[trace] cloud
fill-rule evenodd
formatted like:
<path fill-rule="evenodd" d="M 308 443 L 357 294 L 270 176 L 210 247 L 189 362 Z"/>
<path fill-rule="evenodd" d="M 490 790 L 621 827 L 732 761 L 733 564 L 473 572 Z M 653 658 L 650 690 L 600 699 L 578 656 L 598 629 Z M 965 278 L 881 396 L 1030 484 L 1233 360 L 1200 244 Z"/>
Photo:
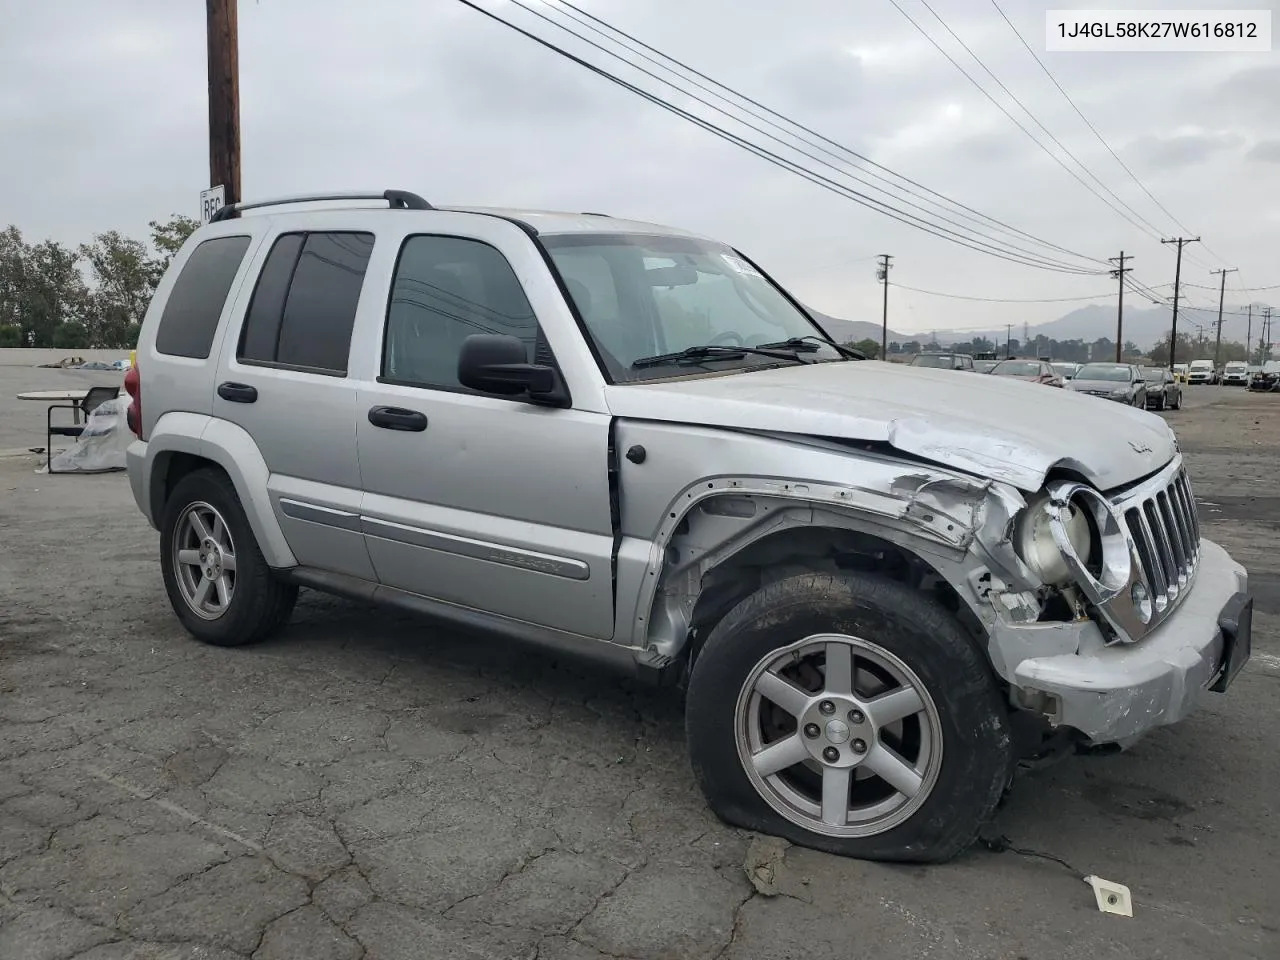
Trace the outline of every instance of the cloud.
<path fill-rule="evenodd" d="M 1273 163 L 1280 164 L 1280 139 L 1260 141 L 1254 145 L 1247 155 L 1249 159 L 1267 163 Z"/>
<path fill-rule="evenodd" d="M 431 200 L 599 210 L 693 229 L 737 244 L 821 311 L 853 319 L 879 319 L 881 291 L 868 256 L 894 254 L 894 274 L 903 284 L 976 296 L 1019 298 L 1081 296 L 1112 288 L 1107 275 L 1079 277 L 1028 269 L 945 242 L 813 185 L 691 125 L 452 0 L 243 0 L 239 3 L 243 186 L 246 197 L 371 186 L 413 189 Z M 574 0 L 578 6 L 778 111 L 938 192 L 1028 233 L 1102 261 L 1125 249 L 1143 283 L 1172 281 L 1171 253 L 1083 188 L 1010 121 L 889 4 L 806 0 L 803 16 L 782 16 L 777 6 L 730 0 Z M 177 211 L 192 213 L 207 178 L 205 27 L 202 5 L 161 0 L 8 2 L 0 35 L 0 172 L 7 187 L 2 223 L 15 222 L 27 236 L 77 243 L 109 228 L 142 235 L 147 221 Z M 1273 260 L 1275 222 L 1256 199 L 1279 194 L 1280 69 L 1265 55 L 1040 54 L 1076 104 L 1170 212 L 1220 254 L 1197 246 L 1184 255 L 1183 278 L 1208 283 L 1219 255 L 1230 258 L 1247 287 L 1280 282 Z M 1073 153 L 1166 236 L 1180 230 L 1109 155 L 989 5 L 933 5 L 965 42 Z M 980 303 L 913 296 L 892 294 L 890 325 L 903 331 L 1053 320 L 1062 305 Z M 479 0 L 483 6 L 701 115 L 709 110 L 506 2 Z M 928 13 L 911 4 L 912 17 L 1042 140 L 1047 140 Z M 1006 3 L 1004 9 L 1036 50 L 1043 44 L 1043 10 Z M 789 153 L 826 177 L 840 177 L 817 160 Z M 762 137 L 720 117 L 715 121 L 762 143 Z M 804 149 L 832 163 L 835 146 Z M 1023 234 L 999 232 L 1006 243 L 1030 244 Z M 925 206 L 937 198 L 902 184 Z"/>
<path fill-rule="evenodd" d="M 1170 135 L 1146 134 L 1136 139 L 1125 148 L 1127 153 L 1135 157 L 1139 163 L 1149 168 L 1177 168 L 1203 163 L 1220 152 L 1238 149 L 1246 141 L 1242 134 L 1232 131 L 1174 133 Z"/>

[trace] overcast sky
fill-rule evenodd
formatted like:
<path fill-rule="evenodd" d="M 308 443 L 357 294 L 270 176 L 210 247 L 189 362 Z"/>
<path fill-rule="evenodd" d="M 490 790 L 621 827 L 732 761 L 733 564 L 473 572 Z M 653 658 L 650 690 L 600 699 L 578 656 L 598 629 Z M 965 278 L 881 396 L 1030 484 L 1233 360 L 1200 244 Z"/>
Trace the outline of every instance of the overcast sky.
<path fill-rule="evenodd" d="M 894 282 L 980 298 L 1086 297 L 1115 289 L 1109 276 L 1076 277 L 1010 264 L 927 235 L 802 180 L 613 85 L 452 0 L 239 0 L 243 192 L 246 197 L 371 186 L 412 189 L 434 201 L 597 211 L 693 228 L 739 246 L 813 307 L 848 319 L 880 320 L 874 255 L 894 254 Z M 1124 220 L 1054 162 L 988 100 L 886 0 L 575 0 L 577 5 L 766 105 L 954 200 L 1064 248 L 1098 258 L 1132 253 L 1135 278 L 1153 286 L 1173 280 L 1173 250 Z M 208 185 L 204 4 L 196 0 L 0 0 L 0 223 L 15 222 L 31 240 L 50 237 L 74 244 L 108 228 L 142 236 L 148 220 L 197 211 L 198 192 Z M 1213 285 L 1209 267 L 1236 266 L 1227 290 L 1280 283 L 1280 60 L 1277 54 L 1045 54 L 1045 9 L 1109 5 L 1001 0 L 1001 6 L 1083 112 L 1168 212 L 1207 243 L 1187 247 L 1183 280 Z M 1035 116 L 1112 190 L 1166 237 L 1182 232 L 1106 152 L 987 0 L 932 0 L 931 6 Z M 1048 321 L 1083 303 L 979 303 L 890 289 L 890 325 L 903 332 Z M 899 0 L 905 10 L 1045 143 L 1049 138 L 1009 100 L 918 0 Z M 566 46 L 574 41 L 505 0 L 483 0 L 484 5 Z M 1196 1 L 1195 8 L 1275 8 L 1278 0 Z M 587 56 L 612 70 L 627 70 L 598 50 Z M 1213 291 L 1192 288 L 1191 303 L 1216 302 Z M 1280 289 L 1247 295 L 1280 303 Z M 692 103 L 647 79 L 647 88 Z M 1169 6 L 1126 0 L 1124 9 Z"/>

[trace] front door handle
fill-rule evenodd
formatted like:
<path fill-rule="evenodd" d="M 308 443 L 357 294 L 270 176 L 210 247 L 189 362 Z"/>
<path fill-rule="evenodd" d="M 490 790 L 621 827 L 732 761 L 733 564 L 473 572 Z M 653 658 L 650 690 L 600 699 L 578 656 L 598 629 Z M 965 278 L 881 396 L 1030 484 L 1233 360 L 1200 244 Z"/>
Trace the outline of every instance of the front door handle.
<path fill-rule="evenodd" d="M 258 396 L 256 388 L 250 385 L 232 382 L 223 382 L 217 388 L 217 392 L 220 397 L 230 402 L 245 403 L 254 403 Z"/>
<path fill-rule="evenodd" d="M 375 406 L 369 410 L 368 415 L 369 422 L 375 426 L 387 429 L 411 432 L 422 432 L 427 428 L 428 420 L 424 414 L 409 409 L 387 406 Z"/>

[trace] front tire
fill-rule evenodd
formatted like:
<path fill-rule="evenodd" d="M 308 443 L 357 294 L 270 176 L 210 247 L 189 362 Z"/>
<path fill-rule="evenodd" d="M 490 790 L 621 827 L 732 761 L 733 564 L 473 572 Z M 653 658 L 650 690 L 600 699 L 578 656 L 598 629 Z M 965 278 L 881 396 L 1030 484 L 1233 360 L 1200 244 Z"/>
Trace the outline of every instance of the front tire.
<path fill-rule="evenodd" d="M 161 561 L 164 584 L 173 610 L 188 632 L 204 643 L 227 647 L 244 645 L 267 638 L 288 623 L 299 588 L 277 579 L 263 557 L 230 478 L 217 469 L 200 469 L 180 479 L 165 504 L 161 527 Z"/>
<path fill-rule="evenodd" d="M 942 862 L 969 847 L 993 812 L 1013 773 L 1013 756 L 1007 709 L 985 657 L 949 613 L 934 601 L 896 582 L 864 574 L 802 574 L 769 584 L 739 603 L 714 629 L 694 663 L 687 699 L 686 730 L 694 773 L 713 811 L 726 822 L 835 854 L 874 860 Z"/>

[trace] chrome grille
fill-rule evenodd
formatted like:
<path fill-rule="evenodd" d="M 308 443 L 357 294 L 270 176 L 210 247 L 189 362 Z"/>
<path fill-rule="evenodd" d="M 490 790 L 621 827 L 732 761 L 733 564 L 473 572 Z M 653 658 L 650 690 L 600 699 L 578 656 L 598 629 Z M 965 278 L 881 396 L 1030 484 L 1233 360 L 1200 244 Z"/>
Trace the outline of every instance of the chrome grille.
<path fill-rule="evenodd" d="M 1125 521 L 1141 562 L 1143 577 L 1149 586 L 1158 618 L 1176 604 L 1181 594 L 1185 592 L 1193 578 L 1200 551 L 1200 534 L 1196 504 L 1186 472 L 1179 464 L 1163 485 L 1143 488 L 1123 498 L 1119 505 L 1123 508 Z"/>

